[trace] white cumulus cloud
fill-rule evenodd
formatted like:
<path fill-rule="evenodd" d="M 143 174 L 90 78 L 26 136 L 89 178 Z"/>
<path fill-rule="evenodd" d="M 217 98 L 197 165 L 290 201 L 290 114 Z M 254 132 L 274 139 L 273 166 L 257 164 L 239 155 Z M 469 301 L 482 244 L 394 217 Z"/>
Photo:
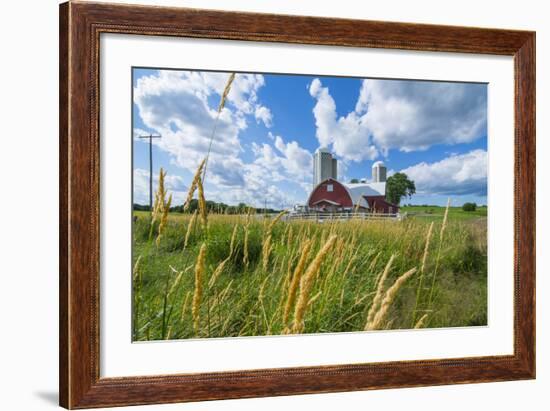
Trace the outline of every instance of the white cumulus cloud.
<path fill-rule="evenodd" d="M 316 126 L 316 135 L 320 145 L 331 147 L 334 153 L 346 160 L 359 161 L 374 159 L 381 153 L 387 154 L 390 149 L 405 151 L 425 150 L 434 145 L 445 144 L 469 143 L 485 135 L 487 131 L 486 106 L 487 102 L 486 85 L 482 84 L 418 81 L 410 81 L 367 79 L 362 81 L 354 111 L 338 117 L 336 104 L 328 88 L 323 86 L 319 79 L 314 79 L 309 86 L 310 95 L 317 100 L 313 110 Z"/>
<path fill-rule="evenodd" d="M 487 131 L 487 115 L 486 111 L 487 99 L 486 84 L 419 81 L 376 80 L 363 80 L 355 110 L 363 119 L 377 147 L 384 151 L 394 148 L 403 151 L 424 150 L 436 144 L 446 144 L 469 143 L 485 135 Z"/>
<path fill-rule="evenodd" d="M 260 145 L 253 142 L 252 148 L 256 158 L 253 164 L 247 167 L 248 172 L 259 184 L 263 181 L 268 182 L 280 182 L 295 183 L 301 186 L 306 194 L 311 188 L 312 168 L 313 166 L 311 153 L 302 147 L 295 141 L 285 142 L 281 136 L 271 134 L 270 138 L 274 140 L 274 146 L 265 143 Z"/>
<path fill-rule="evenodd" d="M 273 117 L 271 111 L 266 107 L 261 105 L 257 105 L 259 106 L 256 106 L 254 114 L 257 122 L 258 122 L 262 121 L 267 128 L 273 127 L 272 126 L 273 122 L 272 124 Z"/>
<path fill-rule="evenodd" d="M 228 73 L 182 71 L 162 70 L 138 79 L 134 92 L 134 100 L 144 125 L 160 134 L 163 138 L 152 141 L 157 146 L 170 154 L 171 160 L 176 165 L 193 173 L 208 151 L 215 126 L 216 129 L 211 147 L 208 165 L 208 174 L 211 182 L 223 186 L 242 186 L 245 182 L 242 173 L 242 163 L 239 157 L 243 150 L 239 135 L 247 126 L 247 116 L 252 116 L 267 125 L 272 123 L 272 115 L 269 109 L 258 102 L 257 92 L 265 83 L 263 76 L 256 74 L 236 74 L 225 104 L 216 123 L 218 104 L 229 77 Z"/>
<path fill-rule="evenodd" d="M 417 194 L 456 195 L 470 195 L 487 196 L 487 151 L 478 149 L 465 154 L 456 155 L 452 155 L 440 161 L 432 163 L 422 162 L 402 170 L 409 178 L 415 182 Z"/>
<path fill-rule="evenodd" d="M 313 110 L 316 124 L 316 135 L 320 145 L 324 147 L 332 147 L 333 152 L 344 159 L 354 161 L 372 160 L 378 156 L 378 151 L 371 141 L 369 129 L 367 128 L 363 118 L 356 113 L 352 112 L 345 116 L 338 117 L 336 110 L 336 104 L 327 87 L 323 87 L 320 79 L 314 79 L 309 88 L 310 95 L 317 100 Z"/>

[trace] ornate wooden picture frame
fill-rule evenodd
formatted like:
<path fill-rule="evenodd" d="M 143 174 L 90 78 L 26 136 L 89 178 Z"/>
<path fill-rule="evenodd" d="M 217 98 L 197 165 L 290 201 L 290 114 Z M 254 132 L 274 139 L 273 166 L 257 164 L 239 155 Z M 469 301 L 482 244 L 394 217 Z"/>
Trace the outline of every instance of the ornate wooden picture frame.
<path fill-rule="evenodd" d="M 535 32 L 276 15 L 211 11 L 191 9 L 70 2 L 60 5 L 60 385 L 60 404 L 67 408 L 85 408 L 330 392 L 527 379 L 535 378 Z M 426 51 L 472 53 L 514 56 L 515 93 L 514 288 L 514 355 L 452 359 L 426 360 L 271 369 L 134 377 L 100 378 L 99 295 L 100 194 L 99 187 L 99 63 L 101 33 L 110 33 L 287 43 Z"/>

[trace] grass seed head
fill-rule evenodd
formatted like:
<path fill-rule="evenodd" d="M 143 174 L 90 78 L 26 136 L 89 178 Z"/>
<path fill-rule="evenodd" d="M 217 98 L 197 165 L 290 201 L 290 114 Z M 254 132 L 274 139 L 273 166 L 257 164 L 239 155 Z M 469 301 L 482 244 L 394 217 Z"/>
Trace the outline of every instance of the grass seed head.
<path fill-rule="evenodd" d="M 425 268 L 426 263 L 429 249 L 430 245 L 430 241 L 434 224 L 434 222 L 432 221 L 427 232 L 425 246 L 422 261 L 421 268 L 420 272 L 423 273 Z"/>
<path fill-rule="evenodd" d="M 415 325 L 414 328 L 417 329 L 423 328 L 424 324 L 425 321 L 428 316 L 428 314 L 424 314 L 418 321 Z"/>
<path fill-rule="evenodd" d="M 229 260 L 230 256 L 218 264 L 210 279 L 208 284 L 209 288 L 212 288 L 220 274 L 221 274 L 226 264 Z"/>
<path fill-rule="evenodd" d="M 395 254 L 392 254 L 386 265 L 384 270 L 378 282 L 377 289 L 373 302 L 367 316 L 367 324 L 372 322 L 382 300 L 384 293 L 384 284 L 387 277 L 391 269 L 391 267 L 395 257 Z"/>
<path fill-rule="evenodd" d="M 285 210 L 283 210 L 276 216 L 270 224 L 268 228 L 268 232 L 271 232 L 276 223 L 286 214 L 289 212 Z"/>
<path fill-rule="evenodd" d="M 394 283 L 387 291 L 382 302 L 378 311 L 371 322 L 366 324 L 365 330 L 374 330 L 378 329 L 382 326 L 391 305 L 395 299 L 399 290 L 407 280 L 409 278 L 416 272 L 416 268 L 412 268 L 397 279 Z"/>
<path fill-rule="evenodd" d="M 237 232 L 238 228 L 238 224 L 235 224 L 232 234 L 230 242 L 230 245 L 229 258 L 233 255 L 236 237 Z"/>
<path fill-rule="evenodd" d="M 440 232 L 440 241 L 444 240 L 443 239 L 444 232 L 446 228 L 448 219 L 448 214 L 451 200 L 449 196 L 448 200 L 444 215 L 443 221 Z"/>
<path fill-rule="evenodd" d="M 304 331 L 304 317 L 311 289 L 313 285 L 313 281 L 316 275 L 319 270 L 324 259 L 337 240 L 337 235 L 332 235 L 320 249 L 309 265 L 300 282 L 300 293 L 296 304 L 293 327 L 292 332 L 296 334 Z"/>
<path fill-rule="evenodd" d="M 191 218 L 190 218 L 185 237 L 184 242 L 184 244 L 183 249 L 187 248 L 193 228 L 197 218 L 197 214 L 198 210 L 195 210 Z"/>
<path fill-rule="evenodd" d="M 294 303 L 298 286 L 308 258 L 311 247 L 312 241 L 308 239 L 303 244 L 301 251 L 300 258 L 295 268 L 289 288 L 283 316 L 283 324 L 287 324 L 291 309 Z"/>
<path fill-rule="evenodd" d="M 208 215 L 207 206 L 204 194 L 204 189 L 203 185 L 202 180 L 203 179 L 199 178 L 197 184 L 198 188 L 199 202 L 199 211 L 201 218 L 201 223 L 205 231 L 207 228 L 208 220 L 207 222 Z"/>
<path fill-rule="evenodd" d="M 266 271 L 269 263 L 269 260 L 272 248 L 271 241 L 272 237 L 270 233 L 266 238 L 263 243 L 262 250 L 262 266 L 264 270 L 265 271 Z"/>
<path fill-rule="evenodd" d="M 193 179 L 189 188 L 186 200 L 184 204 L 184 211 L 187 211 L 193 198 L 195 192 L 198 186 L 198 182 L 200 179 L 205 165 L 206 159 L 206 158 L 201 161 L 194 175 Z"/>
<path fill-rule="evenodd" d="M 218 113 L 220 113 L 224 107 L 226 99 L 230 91 L 231 87 L 232 84 L 235 78 L 235 73 L 231 73 L 229 77 L 223 92 L 218 109 Z"/>
<path fill-rule="evenodd" d="M 172 195 L 171 193 L 166 204 L 163 204 L 163 210 L 158 230 L 158 234 L 156 240 L 156 246 L 158 247 L 160 244 L 161 239 L 165 229 L 168 219 L 168 215 L 172 200 Z"/>

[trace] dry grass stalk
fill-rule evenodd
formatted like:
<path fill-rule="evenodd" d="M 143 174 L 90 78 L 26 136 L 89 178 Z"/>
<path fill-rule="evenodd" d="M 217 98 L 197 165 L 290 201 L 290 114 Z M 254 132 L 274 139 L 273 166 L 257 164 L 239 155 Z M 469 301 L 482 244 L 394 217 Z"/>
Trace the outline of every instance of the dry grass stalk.
<path fill-rule="evenodd" d="M 152 212 L 152 223 L 156 222 L 161 216 L 163 212 L 166 192 L 165 189 L 164 181 L 166 174 L 162 167 L 160 170 L 159 177 L 158 187 L 155 196 L 155 201 L 154 206 Z"/>
<path fill-rule="evenodd" d="M 235 73 L 231 73 L 229 77 L 223 92 L 218 109 L 218 113 L 220 113 L 224 107 L 226 99 L 230 91 L 232 83 L 233 82 L 235 77 Z"/>
<path fill-rule="evenodd" d="M 331 254 L 331 264 L 327 274 L 324 279 L 323 283 L 323 287 L 325 287 L 336 273 L 338 269 L 341 265 L 344 259 L 345 255 L 341 249 L 343 242 L 340 238 L 337 242 L 336 252 Z M 345 271 L 341 274 L 344 276 L 347 275 Z M 320 275 L 317 273 L 317 277 Z"/>
<path fill-rule="evenodd" d="M 360 296 L 358 295 L 357 294 L 354 304 L 354 306 L 360 305 L 361 303 L 373 294 L 375 293 L 373 292 L 369 293 L 367 293 L 362 296 L 360 297 L 362 298 L 357 298 Z"/>
<path fill-rule="evenodd" d="M 247 214 L 247 215 L 244 228 L 245 234 L 244 233 L 243 252 L 243 263 L 246 269 L 248 267 L 249 261 L 248 244 L 249 246 L 249 227 L 251 220 L 251 216 L 252 208 L 249 207 Z"/>
<path fill-rule="evenodd" d="M 193 298 L 192 308 L 192 312 L 194 328 L 196 334 L 198 333 L 200 318 L 200 309 L 203 289 L 202 280 L 205 270 L 205 262 L 206 252 L 207 248 L 206 243 L 202 243 L 195 265 L 195 286 Z"/>
<path fill-rule="evenodd" d="M 184 211 L 187 211 L 193 198 L 195 192 L 198 186 L 198 182 L 200 179 L 205 165 L 206 159 L 206 158 L 201 161 L 196 171 L 191 184 L 189 188 L 188 194 L 186 200 L 184 204 Z"/>
<path fill-rule="evenodd" d="M 421 269 L 420 271 L 422 275 L 424 272 L 425 267 L 427 259 L 429 249 L 430 245 L 430 241 L 434 224 L 434 222 L 432 221 L 427 232 L 425 246 L 422 260 Z"/>
<path fill-rule="evenodd" d="M 284 215 L 288 213 L 286 210 L 283 210 L 275 217 L 269 225 L 267 230 L 270 234 L 275 225 Z"/>
<path fill-rule="evenodd" d="M 154 193 L 154 198 L 155 196 L 153 207 L 151 211 L 152 220 L 151 223 L 152 224 L 156 221 L 159 215 L 159 200 L 158 191 Z"/>
<path fill-rule="evenodd" d="M 282 247 L 283 245 L 284 247 L 286 239 L 288 234 L 288 232 L 290 228 L 290 224 L 286 224 L 284 231 L 280 239 L 280 243 Z"/>
<path fill-rule="evenodd" d="M 171 337 L 173 327 L 171 324 L 168 328 L 167 333 L 165 339 L 165 340 L 169 340 Z"/>
<path fill-rule="evenodd" d="M 172 267 L 170 265 L 170 267 L 177 275 L 167 295 L 170 296 L 177 288 L 177 287 L 179 284 L 183 275 L 186 270 L 183 270 L 179 272 Z"/>
<path fill-rule="evenodd" d="M 416 272 L 416 268 L 412 268 L 397 279 L 391 287 L 387 291 L 381 304 L 379 309 L 371 322 L 367 322 L 365 329 L 366 331 L 371 330 L 375 330 L 380 328 L 388 312 L 391 305 L 395 299 L 397 294 L 399 290 L 407 280 L 409 278 Z"/>
<path fill-rule="evenodd" d="M 252 207 L 248 207 L 246 217 L 245 223 L 248 225 L 251 221 L 252 212 L 253 208 Z"/>
<path fill-rule="evenodd" d="M 431 222 L 426 236 L 426 240 L 425 245 L 422 261 L 420 272 L 420 276 L 418 285 L 417 289 L 415 305 L 413 312 L 413 324 L 416 318 L 416 312 L 418 308 L 420 297 L 421 289 L 422 291 L 424 272 L 426 263 L 431 239 L 434 222 Z"/>
<path fill-rule="evenodd" d="M 326 243 L 326 239 L 327 239 L 328 232 L 327 230 L 323 230 L 323 231 L 320 238 L 319 244 L 321 247 L 321 245 Z"/>
<path fill-rule="evenodd" d="M 314 295 L 308 302 L 307 305 L 309 307 L 322 295 L 322 291 L 320 291 Z"/>
<path fill-rule="evenodd" d="M 197 183 L 198 189 L 198 195 L 199 199 L 198 200 L 199 212 L 203 229 L 206 230 L 207 228 L 208 220 L 207 222 L 208 214 L 207 207 L 205 198 L 204 194 L 204 190 L 203 183 L 201 178 L 200 177 Z"/>
<path fill-rule="evenodd" d="M 448 214 L 450 206 L 450 203 L 451 201 L 449 197 L 448 200 L 444 215 L 443 222 L 440 231 L 440 241 L 442 241 L 445 229 L 446 229 L 448 218 Z"/>
<path fill-rule="evenodd" d="M 262 283 L 262 284 L 260 287 L 258 295 L 258 301 L 261 303 L 263 303 L 264 295 L 265 288 L 268 281 L 271 275 L 271 272 L 269 275 L 268 274 Z"/>
<path fill-rule="evenodd" d="M 269 263 L 269 259 L 272 248 L 271 243 L 271 241 L 272 237 L 270 233 L 266 238 L 263 243 L 262 250 L 262 266 L 265 272 L 267 269 L 267 267 Z"/>
<path fill-rule="evenodd" d="M 429 295 L 428 302 L 428 307 L 430 307 L 432 302 L 433 296 L 437 275 L 441 253 L 444 234 L 446 227 L 447 227 L 448 213 L 450 206 L 451 199 L 449 197 L 446 208 L 442 225 L 440 231 L 440 238 L 434 271 L 432 278 L 432 282 Z"/>
<path fill-rule="evenodd" d="M 287 267 L 286 271 L 282 285 L 282 289 L 285 290 L 289 287 L 292 277 L 293 271 L 292 269 L 294 260 L 295 260 L 296 255 L 294 250 L 292 250 L 287 262 Z"/>
<path fill-rule="evenodd" d="M 164 185 L 164 180 L 166 173 L 161 167 L 159 175 L 159 181 L 157 190 L 155 193 L 155 200 L 153 208 L 151 211 L 151 223 L 149 233 L 149 240 L 151 240 L 153 236 L 154 228 L 156 222 L 161 219 L 163 214 L 164 214 L 166 193 Z"/>
<path fill-rule="evenodd" d="M 342 308 L 344 299 L 345 287 L 343 284 L 342 289 L 340 294 L 339 305 L 340 309 Z"/>
<path fill-rule="evenodd" d="M 368 271 L 371 272 L 373 271 L 381 254 L 381 250 L 380 252 L 378 252 L 369 265 Z"/>
<path fill-rule="evenodd" d="M 359 248 L 356 248 L 354 253 L 349 260 L 344 270 L 344 274 L 347 275 L 350 271 L 353 264 L 354 264 L 357 257 L 358 256 Z"/>
<path fill-rule="evenodd" d="M 197 214 L 198 210 L 195 210 L 195 211 L 190 219 L 187 229 L 185 237 L 183 249 L 187 248 L 187 247 L 190 237 L 192 231 L 197 218 Z"/>
<path fill-rule="evenodd" d="M 233 255 L 236 237 L 238 226 L 238 224 L 235 224 L 232 234 L 230 242 L 230 249 L 228 258 L 231 258 L 232 254 Z"/>
<path fill-rule="evenodd" d="M 343 258 L 343 256 L 346 250 L 346 244 L 344 239 L 342 238 L 340 238 L 337 242 L 336 250 L 336 254 L 338 258 Z"/>
<path fill-rule="evenodd" d="M 140 265 L 142 257 L 140 254 L 137 259 L 134 265 L 133 270 L 133 278 L 134 282 L 136 281 L 139 275 L 140 271 Z"/>
<path fill-rule="evenodd" d="M 160 244 L 161 239 L 168 220 L 168 215 L 172 200 L 172 194 L 170 194 L 170 195 L 167 202 L 163 206 L 162 214 L 158 230 L 158 234 L 156 240 L 156 246 L 158 247 Z"/>
<path fill-rule="evenodd" d="M 188 291 L 186 294 L 184 302 L 182 306 L 181 315 L 181 321 L 184 322 L 185 313 L 186 313 L 189 300 L 189 299 L 191 295 L 191 291 Z"/>
<path fill-rule="evenodd" d="M 223 289 L 219 296 L 219 303 L 223 302 L 228 294 L 232 284 L 234 280 L 232 279 L 231 279 L 224 290 Z"/>
<path fill-rule="evenodd" d="M 304 317 L 310 292 L 313 285 L 313 281 L 317 273 L 320 269 L 322 263 L 325 257 L 333 246 L 337 239 L 337 235 L 332 235 L 321 248 L 308 267 L 301 279 L 300 284 L 300 291 L 295 309 L 292 332 L 296 334 L 302 332 L 304 329 Z"/>
<path fill-rule="evenodd" d="M 308 258 L 312 243 L 311 240 L 306 240 L 303 245 L 301 251 L 300 258 L 295 268 L 289 288 L 283 316 L 283 324 L 287 324 L 290 312 L 295 300 L 296 294 L 297 289 Z"/>
<path fill-rule="evenodd" d="M 287 246 L 290 246 L 292 242 L 293 234 L 293 226 L 289 224 L 289 228 L 290 227 L 287 234 L 286 242 Z"/>
<path fill-rule="evenodd" d="M 373 302 L 367 316 L 367 324 L 371 323 L 374 319 L 375 315 L 378 310 L 384 294 L 384 284 L 387 277 L 391 269 L 392 264 L 396 254 L 392 254 L 378 282 L 377 289 Z"/>
<path fill-rule="evenodd" d="M 414 328 L 417 329 L 423 328 L 424 324 L 425 321 L 428 316 L 428 314 L 424 314 L 418 321 L 415 325 Z"/>
<path fill-rule="evenodd" d="M 244 240 L 243 245 L 243 263 L 245 267 L 248 267 L 249 262 L 248 245 L 249 239 L 249 235 L 248 224 L 245 228 Z"/>
<path fill-rule="evenodd" d="M 220 274 L 221 274 L 226 264 L 229 260 L 231 255 L 229 257 L 225 259 L 217 266 L 210 279 L 208 284 L 209 288 L 212 288 Z"/>

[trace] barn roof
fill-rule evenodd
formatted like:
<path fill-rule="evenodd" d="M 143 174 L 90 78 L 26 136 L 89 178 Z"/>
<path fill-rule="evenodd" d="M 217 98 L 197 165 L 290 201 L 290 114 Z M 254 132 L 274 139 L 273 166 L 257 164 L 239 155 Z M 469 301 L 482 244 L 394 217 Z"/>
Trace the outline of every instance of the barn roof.
<path fill-rule="evenodd" d="M 363 201 L 363 196 L 385 196 L 385 190 L 386 182 L 373 182 L 371 183 L 345 183 L 343 184 L 347 189 L 351 197 L 354 204 L 360 203 L 362 206 L 364 199 Z"/>

